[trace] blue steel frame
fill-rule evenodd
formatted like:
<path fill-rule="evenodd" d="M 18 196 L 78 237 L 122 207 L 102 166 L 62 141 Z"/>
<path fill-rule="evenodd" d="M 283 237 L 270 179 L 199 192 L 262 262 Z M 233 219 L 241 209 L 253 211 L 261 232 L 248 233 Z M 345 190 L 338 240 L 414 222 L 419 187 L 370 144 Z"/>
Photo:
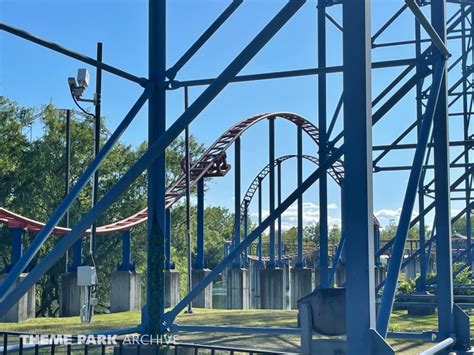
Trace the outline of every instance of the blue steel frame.
<path fill-rule="evenodd" d="M 319 179 L 320 223 L 320 263 L 321 287 L 331 287 L 339 257 L 345 248 L 346 281 L 348 350 L 350 354 L 392 352 L 381 336 L 390 336 L 387 330 L 399 273 L 402 263 L 406 237 L 409 229 L 418 223 L 420 227 L 420 248 L 410 258 L 420 257 L 422 268 L 417 290 L 426 290 L 426 266 L 431 253 L 426 251 L 436 239 L 439 338 L 445 340 L 456 334 L 455 339 L 465 339 L 466 330 L 462 311 L 454 306 L 451 238 L 450 191 L 464 192 L 465 209 L 461 212 L 467 216 L 467 265 L 471 267 L 473 259 L 470 218 L 472 209 L 471 194 L 473 167 L 468 159 L 473 137 L 468 133 L 473 99 L 467 79 L 474 72 L 468 64 L 468 55 L 473 56 L 473 2 L 459 2 L 460 10 L 446 20 L 446 0 L 431 1 L 431 21 L 426 18 L 419 7 L 427 4 L 409 0 L 370 38 L 370 0 L 318 1 L 318 68 L 236 76 L 240 71 L 301 7 L 305 0 L 290 0 L 217 78 L 186 81 L 174 80 L 178 72 L 236 10 L 243 0 L 234 0 L 174 65 L 166 70 L 166 1 L 149 0 L 149 79 L 141 78 L 34 36 L 22 30 L 0 23 L 0 29 L 141 85 L 146 89 L 75 185 L 25 252 L 19 257 L 17 246 L 13 249 L 16 262 L 0 287 L 0 314 L 5 313 L 68 249 L 77 244 L 84 232 L 144 170 L 148 168 L 148 225 L 147 304 L 144 308 L 141 326 L 133 329 L 155 334 L 186 327 L 173 325 L 176 316 L 229 264 L 239 258 L 255 239 L 259 239 L 258 256 L 262 255 L 261 233 L 270 227 L 270 268 L 275 266 L 275 220 L 281 225 L 281 215 L 293 202 L 298 201 L 298 266 L 302 265 L 302 195 Z M 278 165 L 278 203 L 275 207 L 274 148 L 274 120 L 269 120 L 270 196 L 270 215 L 262 221 L 261 185 L 259 189 L 259 225 L 249 233 L 245 224 L 243 241 L 240 234 L 240 140 L 236 140 L 235 183 L 235 213 L 237 229 L 233 239 L 233 248 L 219 265 L 174 308 L 165 314 L 163 295 L 165 269 L 171 268 L 171 212 L 164 207 L 165 187 L 164 150 L 229 83 L 318 74 L 318 116 L 320 132 L 319 167 L 303 181 L 301 160 L 302 146 L 300 127 L 297 134 L 298 148 L 297 189 L 281 202 L 281 171 Z M 149 149 L 120 180 L 37 265 L 18 286 L 10 290 L 19 275 L 28 265 L 146 101 L 149 105 Z M 410 174 L 396 236 L 378 251 L 379 241 L 374 239 L 372 212 L 372 172 L 409 169 Z M 342 197 L 342 237 L 329 274 L 326 170 L 344 154 L 345 176 Z M 372 146 L 371 128 L 414 88 L 417 93 L 416 121 L 389 146 Z M 166 131 L 166 90 L 197 85 L 210 85 Z M 386 43 L 375 43 L 379 36 L 408 8 L 416 17 L 415 40 Z M 326 63 L 326 24 L 328 20 L 343 33 L 343 65 L 328 67 Z M 374 267 L 379 256 L 391 248 L 392 255 L 375 329 L 375 294 Z M 402 59 L 377 62 L 371 62 L 371 48 L 415 44 L 415 59 Z M 343 73 L 344 89 L 327 130 L 327 77 L 328 73 Z M 371 97 L 371 69 L 407 66 L 373 101 Z M 204 268 L 204 185 L 202 179 L 198 186 L 198 250 L 195 268 Z M 381 167 L 377 165 L 390 150 L 416 148 L 412 166 Z M 448 121 L 449 116 L 462 116 L 464 127 L 463 142 L 449 142 Z M 447 39 L 462 39 L 461 57 L 448 67 L 444 64 L 449 55 Z M 435 225 L 436 231 L 429 240 L 425 240 L 425 216 L 434 209 L 436 214 Z M 447 90 L 447 74 L 458 63 L 462 63 L 462 78 Z M 131 267 L 130 233 L 124 232 L 123 237 L 123 266 Z M 342 4 L 343 25 L 338 24 L 327 12 L 327 7 Z M 344 114 L 344 131 L 330 139 L 341 109 Z M 418 131 L 418 143 L 414 146 L 399 144 L 416 127 Z M 453 167 L 462 167 L 465 173 L 450 186 L 449 170 Z M 451 163 L 449 157 L 449 146 L 454 144 L 463 147 L 463 153 Z M 436 200 L 426 207 L 424 201 L 433 182 Z M 462 97 L 462 113 L 448 113 L 449 108 Z M 424 180 L 427 169 L 434 169 L 434 180 L 425 185 Z M 415 219 L 410 219 L 417 195 L 420 213 Z M 281 261 L 281 229 L 278 228 L 278 265 Z M 423 80 L 432 74 L 432 85 L 423 91 Z M 467 345 L 456 340 L 455 349 L 466 350 Z M 428 165 L 430 150 L 434 152 L 434 164 Z M 373 162 L 372 151 L 384 150 Z M 421 28 L 428 33 L 429 39 L 421 39 Z M 421 51 L 421 43 L 432 42 L 427 49 Z M 422 101 L 430 91 L 425 111 Z M 455 189 L 464 182 L 464 191 Z M 376 104 L 380 108 L 371 113 Z M 414 68 L 415 74 L 408 76 Z M 419 335 L 397 335 L 408 337 Z M 457 163 L 463 157 L 464 163 Z"/>

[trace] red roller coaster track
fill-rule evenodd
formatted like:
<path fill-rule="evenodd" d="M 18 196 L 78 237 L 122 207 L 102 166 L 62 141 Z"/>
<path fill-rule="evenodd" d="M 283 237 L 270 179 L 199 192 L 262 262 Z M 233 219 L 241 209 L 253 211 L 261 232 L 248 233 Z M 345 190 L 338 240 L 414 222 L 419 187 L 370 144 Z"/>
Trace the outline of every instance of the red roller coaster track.
<path fill-rule="evenodd" d="M 226 151 L 233 143 L 238 138 L 249 128 L 255 124 L 263 120 L 280 118 L 285 119 L 301 127 L 316 144 L 319 144 L 319 131 L 317 127 L 309 121 L 298 115 L 291 113 L 278 112 L 280 113 L 266 113 L 253 116 L 242 121 L 233 126 L 218 138 L 197 161 L 192 164 L 190 172 L 190 187 L 194 187 L 201 178 L 223 176 L 229 171 L 230 166 L 226 161 Z M 43 223 L 15 213 L 0 207 L 0 223 L 12 228 L 23 228 L 28 231 L 33 232 L 39 231 L 44 225 Z M 147 209 L 144 209 L 122 220 L 98 227 L 96 232 L 99 234 L 129 230 L 147 221 Z M 186 193 L 186 184 L 185 175 L 183 174 L 166 190 L 165 204 L 168 209 L 175 203 Z M 330 169 L 329 173 L 339 182 L 343 179 L 344 170 L 342 161 L 336 161 Z M 69 232 L 70 228 L 56 227 L 52 233 L 56 235 L 63 235 Z M 86 234 L 90 233 L 89 229 Z"/>

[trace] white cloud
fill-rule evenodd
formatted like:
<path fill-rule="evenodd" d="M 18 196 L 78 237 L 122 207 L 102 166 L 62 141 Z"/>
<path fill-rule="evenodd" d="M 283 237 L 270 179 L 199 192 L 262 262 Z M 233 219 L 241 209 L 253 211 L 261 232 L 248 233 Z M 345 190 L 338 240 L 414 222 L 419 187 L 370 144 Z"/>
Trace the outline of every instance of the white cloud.
<path fill-rule="evenodd" d="M 317 223 L 320 217 L 320 210 L 319 206 L 311 202 L 303 202 L 303 224 L 304 226 Z M 297 203 L 293 203 L 285 212 L 282 213 L 282 230 L 287 230 L 297 225 L 298 215 L 298 207 Z M 340 226 L 341 222 L 339 217 L 328 216 L 328 223 L 331 228 L 334 224 Z M 255 222 L 257 221 L 258 217 L 258 212 L 251 212 L 250 215 Z M 266 210 L 262 211 L 263 218 L 268 217 L 270 211 Z M 337 204 L 331 203 L 333 204 L 328 205 L 328 208 L 333 209 L 337 208 Z"/>
<path fill-rule="evenodd" d="M 374 214 L 377 218 L 381 224 L 382 226 L 390 224 L 391 222 L 398 223 L 401 213 L 401 208 L 395 210 L 391 209 L 383 209 L 375 211 Z M 413 211 L 412 214 L 411 218 L 415 218 L 418 214 L 418 211 Z"/>

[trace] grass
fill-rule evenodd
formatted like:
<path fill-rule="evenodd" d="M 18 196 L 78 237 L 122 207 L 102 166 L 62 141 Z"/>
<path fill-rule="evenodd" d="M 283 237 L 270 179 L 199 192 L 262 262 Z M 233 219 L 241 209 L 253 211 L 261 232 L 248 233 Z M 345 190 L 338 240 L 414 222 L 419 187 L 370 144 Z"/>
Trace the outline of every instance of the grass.
<path fill-rule="evenodd" d="M 51 334 L 76 334 L 95 333 L 105 330 L 127 328 L 137 325 L 140 321 L 140 312 L 124 312 L 123 313 L 105 314 L 96 315 L 91 324 L 80 323 L 79 317 L 51 318 L 41 318 L 33 319 L 20 323 L 0 323 L 0 330 L 7 331 L 16 331 L 28 333 Z M 177 324 L 210 325 L 225 325 L 267 327 L 296 327 L 296 311 L 270 310 L 251 310 L 247 311 L 195 309 L 194 314 L 179 314 Z M 229 346 L 272 349 L 277 350 L 296 351 L 299 346 L 299 338 L 294 336 L 279 336 L 228 334 L 221 334 L 201 332 L 197 333 L 178 333 L 177 342 L 190 342 Z M 408 317 L 404 311 L 394 311 L 391 320 L 390 331 L 410 331 L 437 330 L 437 316 Z M 399 354 L 416 354 L 430 346 L 430 344 L 419 342 L 395 340 L 388 340 Z"/>

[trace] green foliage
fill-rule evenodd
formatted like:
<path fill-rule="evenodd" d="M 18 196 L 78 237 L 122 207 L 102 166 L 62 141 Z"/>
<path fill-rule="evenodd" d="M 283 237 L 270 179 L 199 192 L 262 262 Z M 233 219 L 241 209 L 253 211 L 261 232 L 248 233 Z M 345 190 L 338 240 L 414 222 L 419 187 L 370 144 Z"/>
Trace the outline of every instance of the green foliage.
<path fill-rule="evenodd" d="M 410 294 L 415 293 L 416 289 L 416 285 L 415 280 L 408 279 L 410 280 L 402 280 L 398 282 L 397 293 L 398 294 Z"/>
<path fill-rule="evenodd" d="M 466 218 L 465 214 L 464 216 L 460 218 L 455 222 L 452 225 L 452 229 L 453 233 L 457 233 L 465 236 L 467 235 Z M 471 216 L 471 229 L 474 224 L 474 216 Z"/>
<path fill-rule="evenodd" d="M 39 221 L 46 221 L 52 214 L 65 195 L 65 113 L 56 109 L 50 104 L 38 110 L 21 107 L 0 95 L 0 198 L 0 206 Z M 109 301 L 111 275 L 121 261 L 121 245 L 119 232 L 98 236 L 95 260 L 98 270 L 99 286 L 97 292 L 100 306 L 99 311 L 104 310 Z M 73 115 L 71 119 L 71 153 L 70 186 L 75 184 L 93 158 L 93 119 Z M 118 142 L 100 167 L 99 198 L 104 195 L 145 151 L 147 143 L 135 147 Z M 208 206 L 206 210 L 206 259 L 212 268 L 223 255 L 223 240 L 228 239 L 231 232 L 233 219 L 227 210 Z M 146 207 L 147 177 L 144 172 L 97 221 L 98 226 L 122 219 Z M 37 284 L 37 314 L 48 316 L 58 316 L 60 276 L 65 271 L 65 260 L 60 260 Z M 178 267 L 185 264 L 184 204 L 179 204 L 173 211 L 173 237 L 176 244 L 173 255 Z M 180 137 L 168 148 L 166 156 L 167 171 L 166 176 L 168 184 L 175 180 L 182 172 L 180 161 L 184 156 L 184 140 Z M 144 273 L 146 269 L 146 225 L 132 229 L 132 257 L 138 271 Z M 89 183 L 70 208 L 70 226 L 74 225 L 91 208 L 91 187 Z M 10 249 L 11 237 L 8 228 L 1 228 L 0 233 L 0 266 L 10 263 Z M 55 244 L 60 237 L 51 236 L 31 264 L 32 268 Z M 198 157 L 205 149 L 191 135 L 191 156 Z M 34 127 L 42 127 L 42 134 L 28 137 L 26 126 L 35 120 Z M 101 144 L 105 142 L 107 130 L 102 121 Z M 25 238 L 25 248 L 35 236 L 28 234 Z M 84 241 L 84 257 L 88 254 L 89 240 Z"/>
<path fill-rule="evenodd" d="M 395 236 L 397 229 L 398 225 L 392 221 L 389 225 L 382 229 L 381 230 L 381 240 L 386 241 L 390 240 L 391 239 Z M 418 225 L 416 225 L 409 229 L 409 230 L 407 238 L 409 240 L 415 240 L 419 239 L 419 229 Z M 430 227 L 425 227 L 425 236 L 428 238 L 431 232 L 429 228 Z"/>

